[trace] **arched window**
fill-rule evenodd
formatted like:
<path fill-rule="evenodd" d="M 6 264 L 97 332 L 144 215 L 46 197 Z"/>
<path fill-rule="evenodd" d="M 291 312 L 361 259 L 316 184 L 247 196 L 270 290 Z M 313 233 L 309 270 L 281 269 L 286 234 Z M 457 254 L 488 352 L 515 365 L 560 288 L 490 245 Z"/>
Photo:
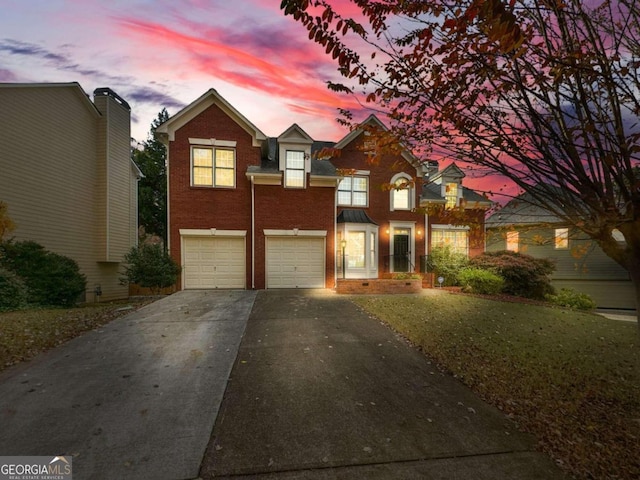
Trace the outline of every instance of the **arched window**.
<path fill-rule="evenodd" d="M 411 210 L 414 205 L 414 181 L 410 176 L 404 173 L 400 173 L 391 178 L 390 202 L 391 210 Z"/>

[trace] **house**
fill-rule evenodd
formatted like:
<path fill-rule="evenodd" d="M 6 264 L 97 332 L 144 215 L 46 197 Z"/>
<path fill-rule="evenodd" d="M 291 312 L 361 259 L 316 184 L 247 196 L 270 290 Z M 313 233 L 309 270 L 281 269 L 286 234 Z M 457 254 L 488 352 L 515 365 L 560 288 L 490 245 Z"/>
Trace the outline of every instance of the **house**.
<path fill-rule="evenodd" d="M 422 259 L 428 253 L 431 230 L 461 232 L 460 237 L 468 236 L 469 227 L 453 227 L 447 224 L 432 224 L 420 207 L 437 201 L 446 204 L 444 185 L 441 197 L 432 192 L 424 198 L 423 178 L 427 170 L 405 147 L 377 156 L 372 153 L 375 148 L 372 129 L 386 130 L 384 125 L 373 115 L 337 143 L 316 141 L 300 126 L 294 123 L 277 137 L 270 138 L 226 101 L 217 91 L 211 89 L 156 129 L 168 151 L 168 173 L 169 249 L 172 256 L 183 268 L 179 288 L 333 288 L 339 278 L 377 278 L 396 272 L 419 272 Z M 461 187 L 463 174 L 456 167 L 436 175 L 439 180 L 447 178 L 459 187 L 454 204 L 460 207 L 471 192 Z"/>
<path fill-rule="evenodd" d="M 109 88 L 95 89 L 92 101 L 77 82 L 53 84 L 0 84 L 0 130 L 0 200 L 8 204 L 8 214 L 17 226 L 12 234 L 15 239 L 35 241 L 51 251 L 74 259 L 87 279 L 87 289 L 84 300 L 90 302 L 128 297 L 128 287 L 119 283 L 123 257 L 137 241 L 137 183 L 141 173 L 130 159 L 130 109 L 128 104 Z"/>
<path fill-rule="evenodd" d="M 509 202 L 487 219 L 487 251 L 509 250 L 524 253 L 537 258 L 547 258 L 555 261 L 556 269 L 550 278 L 555 288 L 570 288 L 590 295 L 600 308 L 636 309 L 635 292 L 628 272 L 603 252 L 596 242 L 574 227 L 565 223 L 549 212 L 533 204 L 527 192 Z M 618 240 L 623 241 L 621 234 Z"/>

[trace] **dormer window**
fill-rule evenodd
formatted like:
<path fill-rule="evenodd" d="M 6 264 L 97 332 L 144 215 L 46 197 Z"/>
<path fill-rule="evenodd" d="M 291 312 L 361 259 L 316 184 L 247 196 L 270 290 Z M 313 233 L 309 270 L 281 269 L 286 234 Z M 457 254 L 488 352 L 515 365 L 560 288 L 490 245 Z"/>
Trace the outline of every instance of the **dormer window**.
<path fill-rule="evenodd" d="M 305 184 L 305 155 L 304 151 L 286 150 L 285 169 L 285 187 L 290 188 L 304 188 Z"/>
<path fill-rule="evenodd" d="M 446 183 L 445 188 L 445 198 L 446 202 L 445 205 L 447 209 L 451 209 L 456 207 L 458 203 L 458 190 L 459 188 L 458 183 Z"/>

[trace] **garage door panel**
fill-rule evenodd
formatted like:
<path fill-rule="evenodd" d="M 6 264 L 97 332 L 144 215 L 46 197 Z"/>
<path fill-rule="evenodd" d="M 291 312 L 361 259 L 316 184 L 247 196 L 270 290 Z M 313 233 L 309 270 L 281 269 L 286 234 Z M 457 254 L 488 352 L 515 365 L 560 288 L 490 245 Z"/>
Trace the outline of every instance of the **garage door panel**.
<path fill-rule="evenodd" d="M 244 237 L 220 238 L 192 238 L 187 237 L 183 238 L 184 259 L 183 272 L 185 289 L 204 288 L 245 288 L 245 244 Z"/>
<path fill-rule="evenodd" d="M 268 238 L 266 250 L 267 282 L 267 288 L 325 288 L 325 238 L 290 238 L 284 237 L 282 238 Z"/>

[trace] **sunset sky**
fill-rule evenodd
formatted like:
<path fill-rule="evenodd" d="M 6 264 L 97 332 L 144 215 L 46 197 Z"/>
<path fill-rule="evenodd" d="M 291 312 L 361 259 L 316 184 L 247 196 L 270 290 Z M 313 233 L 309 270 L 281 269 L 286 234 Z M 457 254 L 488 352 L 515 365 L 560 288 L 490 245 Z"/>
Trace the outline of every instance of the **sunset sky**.
<path fill-rule="evenodd" d="M 335 122 L 338 107 L 356 107 L 349 98 L 329 91 L 324 82 L 337 78 L 335 65 L 321 47 L 308 40 L 305 28 L 279 11 L 279 0 L 111 0 L 107 2 L 94 0 L 3 0 L 0 22 L 0 82 L 79 82 L 88 94 L 98 87 L 110 87 L 132 106 L 132 136 L 140 141 L 147 138 L 151 122 L 164 106 L 172 115 L 211 88 L 215 89 L 268 136 L 277 136 L 293 123 L 297 123 L 315 139 L 337 141 L 347 132 Z"/>

